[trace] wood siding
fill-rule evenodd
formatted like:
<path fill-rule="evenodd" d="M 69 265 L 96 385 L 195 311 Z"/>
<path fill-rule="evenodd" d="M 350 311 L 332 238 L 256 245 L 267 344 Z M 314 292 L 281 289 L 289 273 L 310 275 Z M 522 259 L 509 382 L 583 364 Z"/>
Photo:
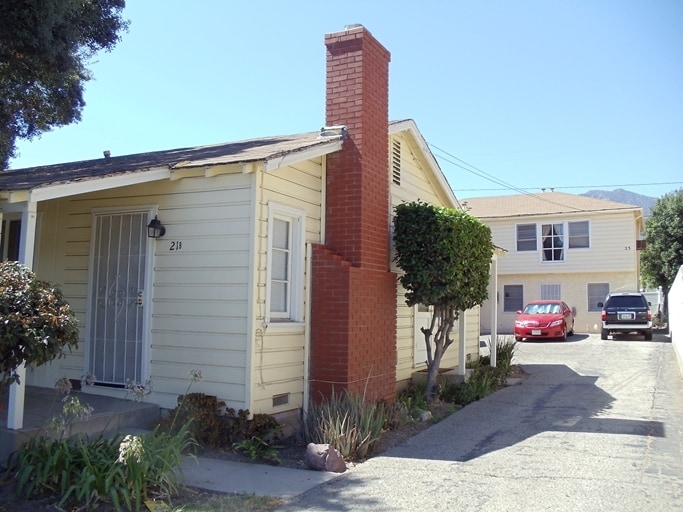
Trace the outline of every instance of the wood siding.
<path fill-rule="evenodd" d="M 251 370 L 253 376 L 251 406 L 251 412 L 274 414 L 301 408 L 304 400 L 305 372 L 304 359 L 307 355 L 305 351 L 305 331 L 307 319 L 300 323 L 286 322 L 272 322 L 264 328 L 266 301 L 265 293 L 268 240 L 268 203 L 273 202 L 305 211 L 305 243 L 321 242 L 323 167 L 323 159 L 317 158 L 259 176 L 262 185 L 257 194 L 256 253 L 253 321 L 250 335 L 252 339 Z M 279 395 L 287 395 L 282 405 L 273 406 L 273 399 Z M 308 275 L 303 277 L 304 300 L 307 296 Z M 302 253 L 305 256 L 305 247 L 301 247 Z M 308 311 L 304 301 L 303 310 Z"/>
<path fill-rule="evenodd" d="M 193 385 L 192 391 L 215 395 L 237 409 L 248 408 L 245 387 L 249 344 L 247 320 L 250 270 L 252 266 L 251 233 L 253 213 L 252 196 L 253 174 L 224 174 L 210 178 L 191 178 L 125 187 L 40 204 L 42 215 L 39 261 L 52 261 L 50 270 L 42 263 L 46 278 L 59 282 L 79 317 L 81 337 L 86 333 L 87 284 L 90 258 L 92 211 L 103 209 L 117 210 L 131 207 L 158 208 L 158 216 L 166 228 L 166 236 L 153 242 L 153 290 L 145 290 L 150 296 L 149 363 L 148 371 L 156 391 L 150 400 L 165 407 L 175 407 L 177 394 L 186 392 L 190 370 L 201 370 L 204 380 Z M 51 386 L 61 376 L 79 379 L 86 369 L 83 357 L 85 345 L 81 344 L 79 350 L 52 364 L 50 370 L 34 372 L 35 383 Z M 103 390 L 98 387 L 96 392 L 121 396 L 123 390 Z M 59 231 L 61 235 L 51 243 L 47 233 Z"/>
<path fill-rule="evenodd" d="M 637 265 L 636 241 L 638 237 L 633 212 L 608 213 L 551 217 L 527 217 L 499 220 L 482 219 L 483 222 L 491 227 L 494 244 L 507 250 L 509 254 L 499 260 L 499 275 L 520 274 L 545 274 L 583 272 L 587 269 L 594 271 L 632 271 Z M 565 222 L 568 221 L 589 221 L 590 239 L 590 249 L 565 249 L 565 260 L 561 262 L 543 262 L 540 246 L 540 240 L 536 240 L 540 250 L 517 252 L 516 247 L 516 224 L 539 224 Z"/>

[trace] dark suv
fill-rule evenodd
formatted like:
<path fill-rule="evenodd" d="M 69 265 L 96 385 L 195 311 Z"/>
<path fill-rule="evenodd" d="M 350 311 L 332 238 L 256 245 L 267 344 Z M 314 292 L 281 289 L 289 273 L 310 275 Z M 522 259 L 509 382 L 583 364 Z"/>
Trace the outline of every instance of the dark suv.
<path fill-rule="evenodd" d="M 620 334 L 637 333 L 642 334 L 645 340 L 652 340 L 652 316 L 649 308 L 650 304 L 642 293 L 636 292 L 616 292 L 608 295 L 604 303 L 598 303 L 598 306 L 603 308 L 601 316 L 602 320 L 601 339 L 606 340 L 610 334 L 622 333 Z"/>

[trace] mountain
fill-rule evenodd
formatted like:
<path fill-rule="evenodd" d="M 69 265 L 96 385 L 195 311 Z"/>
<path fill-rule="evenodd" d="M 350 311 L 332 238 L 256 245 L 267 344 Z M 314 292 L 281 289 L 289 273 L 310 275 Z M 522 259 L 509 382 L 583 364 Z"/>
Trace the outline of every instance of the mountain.
<path fill-rule="evenodd" d="M 643 208 L 644 216 L 649 217 L 651 209 L 657 201 L 658 198 L 642 195 L 619 188 L 611 191 L 603 190 L 591 190 L 580 195 L 594 198 L 610 200 L 611 201 L 639 206 Z"/>

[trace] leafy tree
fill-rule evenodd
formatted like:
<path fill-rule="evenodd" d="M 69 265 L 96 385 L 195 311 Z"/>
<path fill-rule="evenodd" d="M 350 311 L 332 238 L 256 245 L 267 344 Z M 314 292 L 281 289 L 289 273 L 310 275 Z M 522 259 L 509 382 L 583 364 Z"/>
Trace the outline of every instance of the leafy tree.
<path fill-rule="evenodd" d="M 129 23 L 121 18 L 121 12 L 125 5 L 125 0 L 3 0 L 0 4 L 0 169 L 6 169 L 10 158 L 15 157 L 15 139 L 30 139 L 55 127 L 67 125 L 80 120 L 82 108 L 85 104 L 83 97 L 83 84 L 92 77 L 84 63 L 99 50 L 110 51 L 120 39 L 119 32 L 126 30 Z"/>
<path fill-rule="evenodd" d="M 474 217 L 463 211 L 418 202 L 399 204 L 395 209 L 394 226 L 395 260 L 404 273 L 398 279 L 406 290 L 406 303 L 410 306 L 421 304 L 433 306 L 434 312 L 429 328 L 422 328 L 426 343 L 428 375 L 424 398 L 431 400 L 436 396 L 438 371 L 445 351 L 453 342 L 450 335 L 459 313 L 483 303 L 488 295 L 489 270 L 493 252 L 493 246 L 490 229 Z"/>
<path fill-rule="evenodd" d="M 19 381 L 15 370 L 23 363 L 30 365 L 41 365 L 63 355 L 64 347 L 73 348 L 77 347 L 78 337 L 77 321 L 69 305 L 64 299 L 61 291 L 49 283 L 38 279 L 28 268 L 16 262 L 0 262 L 0 391 L 4 391 L 10 383 Z"/>
<path fill-rule="evenodd" d="M 646 223 L 645 231 L 646 245 L 641 256 L 641 273 L 645 282 L 650 285 L 661 286 L 666 297 L 679 269 L 683 264 L 683 188 L 677 191 L 667 194 L 657 200 Z"/>

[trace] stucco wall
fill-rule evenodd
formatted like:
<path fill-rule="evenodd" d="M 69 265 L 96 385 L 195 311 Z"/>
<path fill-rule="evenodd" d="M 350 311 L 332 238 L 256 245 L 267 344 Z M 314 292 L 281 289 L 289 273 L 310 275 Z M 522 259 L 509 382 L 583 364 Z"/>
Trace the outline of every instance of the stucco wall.
<path fill-rule="evenodd" d="M 673 346 L 681 372 L 683 372 L 683 267 L 680 267 L 668 294 L 669 326 L 670 334 Z"/>
<path fill-rule="evenodd" d="M 517 313 L 503 311 L 504 302 L 503 297 L 505 285 L 523 285 L 523 300 L 524 304 L 541 298 L 541 284 L 560 284 L 562 293 L 562 298 L 575 313 L 575 331 L 582 333 L 600 332 L 601 318 L 601 311 L 588 311 L 588 283 L 609 283 L 609 291 L 631 291 L 637 289 L 631 272 L 603 272 L 599 273 L 575 273 L 571 274 L 559 273 L 541 276 L 537 275 L 499 275 L 497 292 L 498 330 L 501 334 L 513 332 L 514 322 Z M 486 301 L 482 307 L 481 319 L 482 333 L 489 333 L 491 328 L 490 301 Z"/>

